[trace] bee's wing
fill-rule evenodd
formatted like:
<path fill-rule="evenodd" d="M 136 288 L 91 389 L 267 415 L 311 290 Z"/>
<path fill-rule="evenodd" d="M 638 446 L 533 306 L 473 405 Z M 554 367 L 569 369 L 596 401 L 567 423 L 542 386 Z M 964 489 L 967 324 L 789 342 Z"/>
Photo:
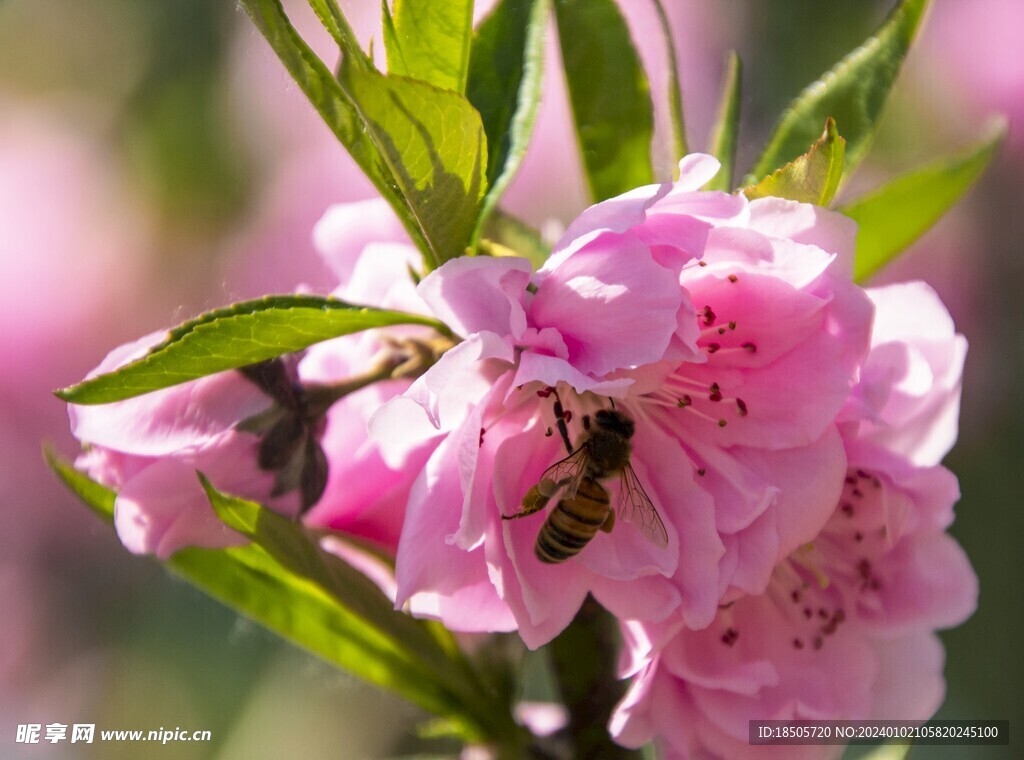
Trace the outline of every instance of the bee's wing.
<path fill-rule="evenodd" d="M 618 514 L 624 521 L 635 524 L 648 539 L 659 548 L 664 548 L 669 544 L 667 531 L 651 500 L 645 491 L 630 463 L 627 462 L 621 473 Z"/>
<path fill-rule="evenodd" d="M 589 448 L 585 443 L 575 451 L 550 467 L 541 475 L 540 486 L 553 485 L 554 489 L 549 491 L 547 495 L 552 497 L 557 490 L 562 490 L 562 499 L 572 499 L 576 494 L 579 485 L 587 471 L 587 464 L 589 460 Z"/>
<path fill-rule="evenodd" d="M 510 519 L 527 516 L 544 508 L 557 493 L 562 492 L 562 498 L 568 499 L 575 496 L 579 483 L 587 471 L 588 449 L 585 444 L 563 459 L 557 462 L 544 471 L 538 483 L 531 488 L 524 497 L 521 505 L 515 513 L 504 519 Z"/>

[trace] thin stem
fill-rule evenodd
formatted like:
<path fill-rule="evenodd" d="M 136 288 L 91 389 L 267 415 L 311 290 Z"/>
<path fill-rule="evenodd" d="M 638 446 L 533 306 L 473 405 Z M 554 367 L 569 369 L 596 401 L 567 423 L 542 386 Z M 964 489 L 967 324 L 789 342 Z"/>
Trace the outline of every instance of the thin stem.
<path fill-rule="evenodd" d="M 625 693 L 626 685 L 616 677 L 616 664 L 620 638 L 615 618 L 603 609 L 592 597 L 588 597 L 573 621 L 551 644 L 554 674 L 564 701 L 570 712 L 569 730 L 575 750 L 574 757 L 580 760 L 591 758 L 605 760 L 632 760 L 642 758 L 641 752 L 620 747 L 613 742 L 606 728 L 614 707 Z"/>

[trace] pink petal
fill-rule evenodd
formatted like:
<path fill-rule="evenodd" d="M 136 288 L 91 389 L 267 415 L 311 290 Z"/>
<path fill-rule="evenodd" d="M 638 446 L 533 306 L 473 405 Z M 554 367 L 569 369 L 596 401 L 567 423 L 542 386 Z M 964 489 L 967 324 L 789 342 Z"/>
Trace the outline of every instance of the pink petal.
<path fill-rule="evenodd" d="M 184 546 L 195 546 L 214 548 L 242 545 L 246 540 L 222 523 L 212 508 L 196 476 L 196 468 L 194 463 L 172 458 L 164 458 L 158 460 L 125 483 L 115 502 L 115 527 L 122 542 L 134 554 L 152 553 L 164 561 Z"/>
<path fill-rule="evenodd" d="M 446 539 L 457 530 L 463 497 L 458 469 L 451 462 L 457 442 L 452 438 L 444 441 L 433 454 L 412 488 L 397 554 L 396 575 L 397 586 L 396 609 L 409 602 L 413 614 L 439 619 L 452 630 L 473 631 L 507 631 L 515 628 L 515 622 L 490 581 L 483 551 L 465 552 Z"/>
<path fill-rule="evenodd" d="M 585 374 L 603 375 L 615 369 L 634 367 L 656 361 L 661 358 L 676 327 L 676 317 L 680 304 L 680 290 L 672 273 L 655 263 L 648 248 L 632 235 L 620 235 L 608 232 L 594 239 L 560 266 L 549 270 L 530 306 L 531 321 L 538 327 L 555 327 L 564 339 L 573 365 Z"/>
<path fill-rule="evenodd" d="M 932 289 L 922 283 L 908 283 L 868 291 L 877 311 L 871 354 L 864 373 L 879 373 L 874 364 L 884 359 L 883 349 L 893 344 L 905 346 L 906 362 L 904 372 L 893 379 L 895 383 L 885 405 L 880 411 L 881 420 L 874 430 L 864 432 L 874 440 L 922 465 L 937 464 L 949 450 L 957 438 L 962 372 L 967 346 L 965 338 L 955 334 L 950 316 Z"/>
<path fill-rule="evenodd" d="M 337 204 L 329 208 L 313 230 L 314 245 L 328 266 L 342 283 L 347 283 L 360 256 L 366 246 L 379 243 L 409 243 L 408 235 L 387 202 L 380 197 L 360 202 Z"/>
<path fill-rule="evenodd" d="M 103 405 L 88 406 L 68 405 L 72 432 L 82 442 L 144 456 L 162 456 L 186 449 L 204 446 L 240 422 L 269 408 L 272 400 L 238 372 L 228 371 L 126 400 Z"/>
<path fill-rule="evenodd" d="M 903 720 L 924 720 L 930 718 L 941 706 L 945 693 L 945 683 L 943 678 L 944 652 L 938 637 L 930 633 L 922 633 L 901 638 L 878 640 L 875 645 L 879 658 L 879 676 L 874 685 L 873 711 L 870 720 L 891 720 L 896 716 Z"/>
<path fill-rule="evenodd" d="M 498 258 L 479 256 L 452 259 L 426 277 L 417 288 L 420 297 L 428 304 L 437 318 L 444 322 L 456 333 L 465 337 L 484 331 L 519 337 L 526 328 L 526 316 L 522 306 L 532 271 L 530 264 L 526 259 L 510 257 Z"/>
<path fill-rule="evenodd" d="M 688 627 L 697 628 L 705 627 L 714 617 L 718 602 L 718 564 L 725 550 L 716 530 L 713 502 L 697 484 L 688 458 L 677 442 L 653 425 L 640 425 L 634 438 L 634 455 L 638 474 L 643 474 L 642 482 L 652 499 L 658 498 L 661 520 L 674 527 L 678 542 L 678 559 L 669 553 L 675 549 L 670 527 L 670 545 L 665 551 L 667 560 L 677 564 L 673 578 L 682 594 L 682 615 Z"/>
<path fill-rule="evenodd" d="M 847 216 L 815 205 L 778 198 L 760 198 L 749 203 L 749 227 L 769 236 L 815 246 L 825 251 L 839 254 L 839 272 L 852 280 L 854 246 L 857 228 L 855 222 Z"/>

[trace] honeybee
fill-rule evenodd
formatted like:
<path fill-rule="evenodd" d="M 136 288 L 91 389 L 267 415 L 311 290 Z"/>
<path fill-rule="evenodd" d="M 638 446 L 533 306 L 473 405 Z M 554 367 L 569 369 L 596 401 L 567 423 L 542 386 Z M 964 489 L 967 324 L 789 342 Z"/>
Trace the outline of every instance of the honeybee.
<path fill-rule="evenodd" d="M 556 395 L 555 410 L 558 427 L 570 455 L 546 469 L 539 482 L 526 493 L 519 511 L 502 519 L 516 519 L 528 516 L 544 508 L 557 494 L 562 494 L 539 531 L 534 551 L 540 561 L 553 564 L 562 562 L 578 554 L 595 536 L 598 530 L 609 532 L 614 528 L 617 510 L 620 519 L 635 524 L 647 539 L 660 549 L 668 545 L 667 531 L 651 500 L 646 493 L 630 463 L 631 442 L 635 429 L 634 420 L 616 409 L 602 409 L 595 414 L 592 427 L 588 416 L 583 418 L 584 436 L 573 451 L 566 427 L 567 418 Z M 620 475 L 620 490 L 617 508 L 613 509 L 609 492 L 601 482 L 616 475 Z"/>

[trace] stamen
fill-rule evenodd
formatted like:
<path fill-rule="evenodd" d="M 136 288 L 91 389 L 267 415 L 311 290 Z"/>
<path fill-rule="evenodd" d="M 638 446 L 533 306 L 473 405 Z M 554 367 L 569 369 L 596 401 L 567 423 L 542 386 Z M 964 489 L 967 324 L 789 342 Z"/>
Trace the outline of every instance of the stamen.
<path fill-rule="evenodd" d="M 809 543 L 802 546 L 795 551 L 790 556 L 791 562 L 807 570 L 814 578 L 821 589 L 826 589 L 830 584 L 830 578 L 818 567 L 816 559 L 813 555 L 815 550 L 813 543 Z"/>
<path fill-rule="evenodd" d="M 701 313 L 703 317 L 703 321 L 706 326 L 709 326 L 714 324 L 716 318 L 716 314 L 709 305 L 705 305 Z"/>
<path fill-rule="evenodd" d="M 738 276 L 734 274 L 730 274 L 729 276 L 728 274 L 728 280 L 732 283 L 736 283 L 738 280 Z"/>

